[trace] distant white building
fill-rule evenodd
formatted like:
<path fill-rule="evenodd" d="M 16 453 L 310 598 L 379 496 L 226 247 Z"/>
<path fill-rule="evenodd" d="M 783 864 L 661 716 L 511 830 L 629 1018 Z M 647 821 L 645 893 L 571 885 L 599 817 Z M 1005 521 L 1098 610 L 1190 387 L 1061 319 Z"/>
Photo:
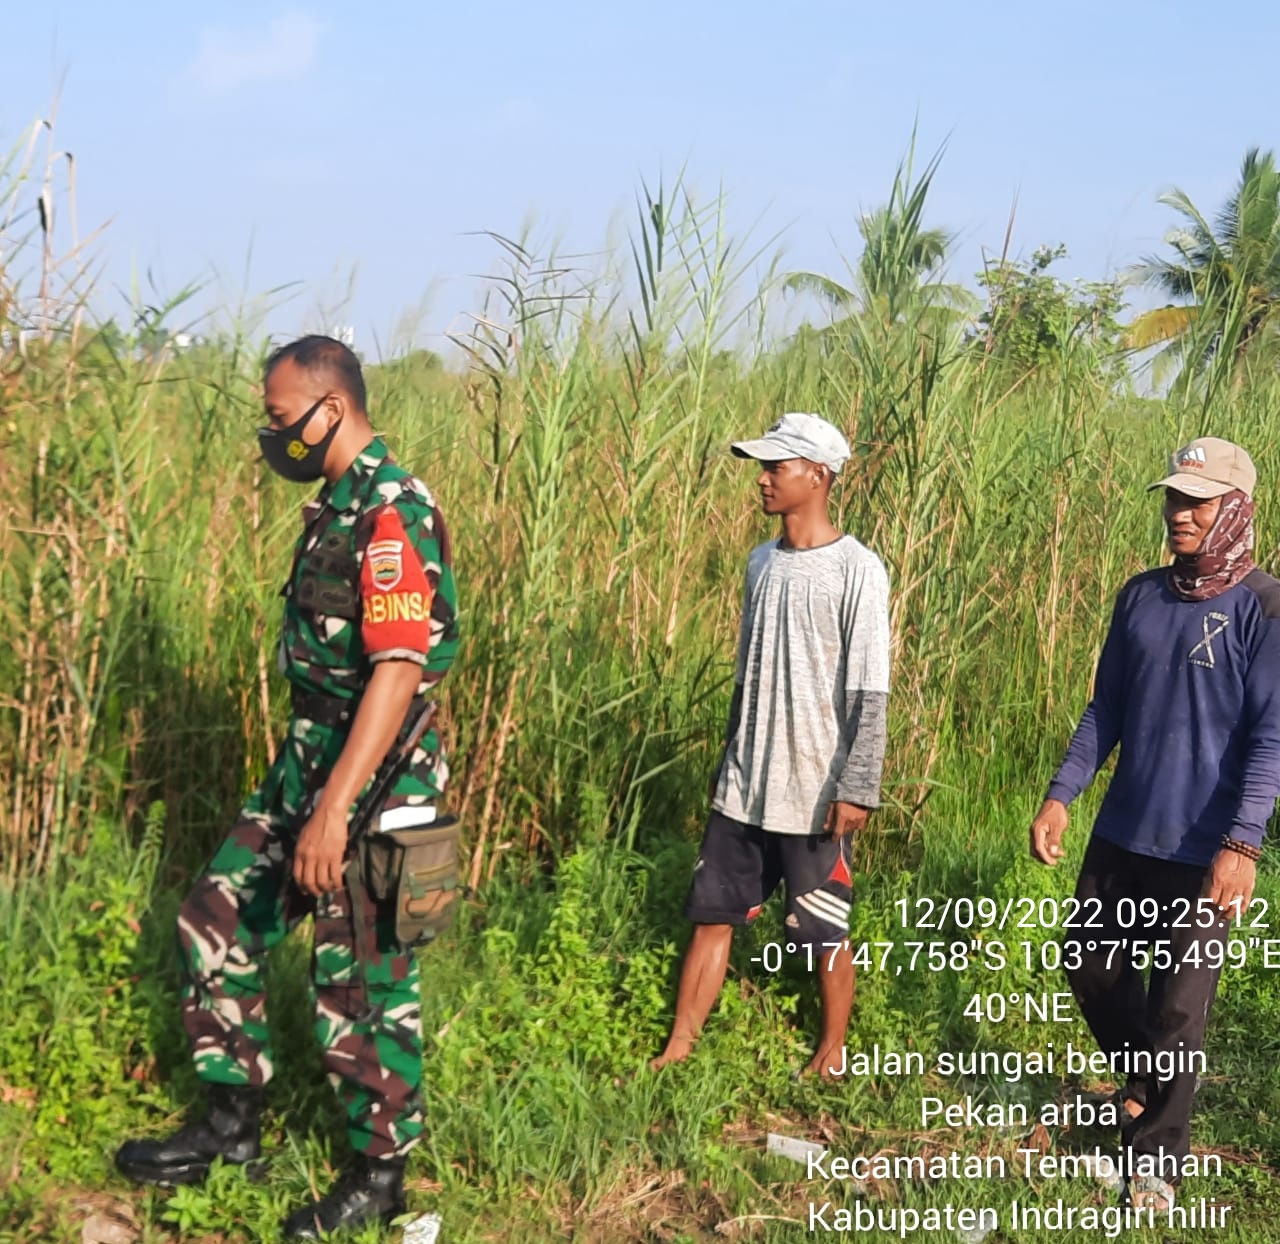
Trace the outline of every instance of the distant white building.
<path fill-rule="evenodd" d="M 20 328 L 16 333 L 7 327 L 0 330 L 0 353 L 10 353 L 15 351 L 20 355 L 25 355 L 28 344 L 37 341 L 41 335 L 40 329 L 30 327 Z M 59 327 L 54 332 L 65 333 L 65 328 Z"/>

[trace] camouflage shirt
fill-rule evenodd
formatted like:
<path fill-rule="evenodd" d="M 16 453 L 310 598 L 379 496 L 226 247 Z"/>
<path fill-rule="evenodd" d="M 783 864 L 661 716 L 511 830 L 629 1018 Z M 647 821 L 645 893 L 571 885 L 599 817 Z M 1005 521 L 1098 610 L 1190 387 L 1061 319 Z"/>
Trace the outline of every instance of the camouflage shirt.
<path fill-rule="evenodd" d="M 425 695 L 444 677 L 457 652 L 456 594 L 448 534 L 441 514 L 425 484 L 391 460 L 382 440 L 375 438 L 337 481 L 328 484 L 303 510 L 304 530 L 296 546 L 291 574 L 282 591 L 285 601 L 278 666 L 290 683 L 296 706 L 286 741 L 263 783 L 246 804 L 244 816 L 296 824 L 307 798 L 317 792 L 342 750 L 347 729 L 306 715 L 307 697 L 350 702 L 351 715 L 377 660 L 409 659 L 423 666 L 418 695 Z M 444 790 L 449 773 L 435 729 L 426 734 L 411 764 L 384 805 L 383 828 L 415 823 L 413 809 L 431 804 Z"/>

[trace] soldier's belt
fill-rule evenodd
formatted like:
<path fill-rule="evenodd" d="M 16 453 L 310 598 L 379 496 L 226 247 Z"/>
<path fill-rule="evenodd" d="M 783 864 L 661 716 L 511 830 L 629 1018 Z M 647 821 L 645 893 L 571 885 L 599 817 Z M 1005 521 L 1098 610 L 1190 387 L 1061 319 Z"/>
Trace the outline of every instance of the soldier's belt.
<path fill-rule="evenodd" d="M 344 726 L 354 719 L 359 700 L 315 693 L 305 693 L 294 688 L 291 692 L 291 714 L 296 718 L 309 720 L 328 727 Z"/>

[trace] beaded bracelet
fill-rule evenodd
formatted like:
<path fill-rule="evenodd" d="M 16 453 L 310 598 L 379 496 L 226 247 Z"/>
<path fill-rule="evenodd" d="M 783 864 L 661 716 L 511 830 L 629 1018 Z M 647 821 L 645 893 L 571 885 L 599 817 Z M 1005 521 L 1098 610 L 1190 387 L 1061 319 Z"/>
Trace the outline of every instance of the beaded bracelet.
<path fill-rule="evenodd" d="M 1261 849 L 1241 841 L 1232 839 L 1228 836 L 1224 836 L 1221 841 L 1221 846 L 1225 849 L 1241 854 L 1251 861 L 1256 862 L 1260 859 Z"/>

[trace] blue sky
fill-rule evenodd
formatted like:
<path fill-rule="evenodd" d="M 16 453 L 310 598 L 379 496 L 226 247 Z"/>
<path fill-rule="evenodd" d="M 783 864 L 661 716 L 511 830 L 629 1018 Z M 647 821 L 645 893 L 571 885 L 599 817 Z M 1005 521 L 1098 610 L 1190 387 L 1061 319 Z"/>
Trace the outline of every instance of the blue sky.
<path fill-rule="evenodd" d="M 1016 197 L 1015 252 L 1064 241 L 1071 251 L 1059 274 L 1097 279 L 1156 249 L 1173 216 L 1155 197 L 1174 184 L 1212 211 L 1232 189 L 1246 147 L 1280 145 L 1280 99 L 1271 86 L 1280 9 L 1256 0 L 1209 12 L 1182 0 L 1046 3 L 720 3 L 409 4 L 233 3 L 187 6 L 132 0 L 122 5 L 46 0 L 7 11 L 0 46 L 0 149 L 8 149 L 47 107 L 64 72 L 57 141 L 76 155 L 80 228 L 111 220 L 100 247 L 106 268 L 97 306 L 118 312 L 132 272 L 149 271 L 167 294 L 196 278 L 210 281 L 205 304 L 298 281 L 305 289 L 271 314 L 268 326 L 287 335 L 333 317 L 355 325 L 362 349 L 387 340 L 417 307 L 415 343 L 440 349 L 442 333 L 478 302 L 475 274 L 493 269 L 497 251 L 476 229 L 517 235 L 532 213 L 535 235 L 574 251 L 597 252 L 629 222 L 639 181 L 688 166 L 690 181 L 708 195 L 724 185 L 734 229 L 763 241 L 781 229 L 785 266 L 837 273 L 857 252 L 856 213 L 883 202 L 917 116 L 923 156 L 947 142 L 927 221 L 957 233 L 951 278 L 970 282 L 986 251 L 997 253 Z"/>

